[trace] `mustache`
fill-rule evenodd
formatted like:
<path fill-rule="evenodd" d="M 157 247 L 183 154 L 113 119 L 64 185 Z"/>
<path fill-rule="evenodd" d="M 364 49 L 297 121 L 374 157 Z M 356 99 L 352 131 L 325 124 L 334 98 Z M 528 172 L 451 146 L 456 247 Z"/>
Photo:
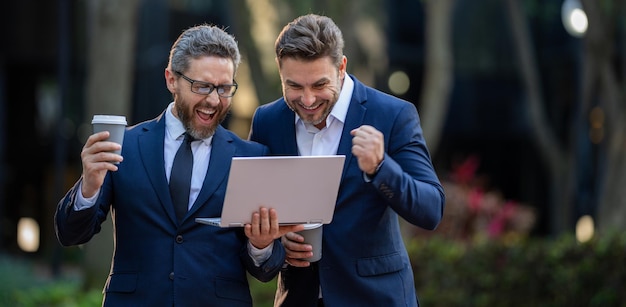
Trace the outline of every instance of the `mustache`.
<path fill-rule="evenodd" d="M 325 103 L 327 103 L 330 101 L 328 100 L 322 100 L 316 99 L 316 100 L 311 106 L 307 106 L 302 103 L 302 99 L 298 98 L 298 99 L 291 100 L 290 103 L 296 105 L 296 104 L 303 108 L 308 109 L 313 109 L 317 108 Z"/>

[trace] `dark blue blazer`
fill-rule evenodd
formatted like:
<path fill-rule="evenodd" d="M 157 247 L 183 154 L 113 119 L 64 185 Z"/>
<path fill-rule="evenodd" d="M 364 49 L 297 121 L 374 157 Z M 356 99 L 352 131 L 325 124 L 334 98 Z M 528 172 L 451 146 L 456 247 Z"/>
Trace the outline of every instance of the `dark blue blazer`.
<path fill-rule="evenodd" d="M 164 151 L 165 117 L 163 113 L 157 118 L 137 125 L 126 130 L 122 153 L 124 159 L 117 172 L 108 172 L 95 206 L 83 211 L 74 211 L 73 206 L 78 188 L 78 182 L 59 203 L 55 218 L 55 226 L 58 239 L 62 245 L 67 246 L 86 243 L 99 231 L 110 210 L 113 223 L 115 246 L 110 273 L 104 288 L 104 306 L 252 306 L 246 271 L 261 281 L 268 281 L 275 277 L 284 262 L 285 252 L 278 240 L 274 246 L 272 256 L 260 267 L 255 266 L 247 251 L 247 241 L 242 228 L 225 229 L 196 223 L 195 217 L 220 217 L 232 156 L 258 156 L 267 154 L 267 147 L 243 140 L 220 126 L 213 137 L 210 161 L 205 181 L 198 197 L 182 223 L 178 227 L 164 168 Z"/>
<path fill-rule="evenodd" d="M 318 278 L 321 284 L 324 303 L 328 306 L 417 306 L 417 301 L 411 265 L 401 235 L 398 219 L 398 215 L 410 223 L 425 229 L 433 230 L 441 220 L 444 208 L 444 191 L 433 168 L 420 125 L 418 114 L 414 105 L 366 86 L 352 76 L 355 84 L 337 154 L 346 156 L 337 202 L 332 223 L 323 226 L 322 260 L 308 268 L 296 268 L 289 266 L 280 273 L 276 303 L 285 306 L 315 306 L 319 289 L 316 283 Z M 281 99 L 258 108 L 254 116 L 249 139 L 267 145 L 273 155 L 298 155 L 294 121 L 294 114 Z M 351 153 L 352 139 L 350 131 L 362 125 L 371 125 L 383 133 L 385 142 L 385 154 L 383 166 L 371 182 L 366 182 L 355 158 Z M 314 197 L 318 191 L 312 191 L 308 197 Z"/>

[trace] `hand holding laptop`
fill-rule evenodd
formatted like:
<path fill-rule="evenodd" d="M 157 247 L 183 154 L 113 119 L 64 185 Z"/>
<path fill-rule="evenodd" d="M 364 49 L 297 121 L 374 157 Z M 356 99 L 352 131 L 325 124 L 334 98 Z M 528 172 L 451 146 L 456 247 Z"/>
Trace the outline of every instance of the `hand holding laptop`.
<path fill-rule="evenodd" d="M 250 242 L 253 246 L 259 249 L 262 249 L 270 245 L 274 240 L 279 238 L 289 232 L 300 231 L 304 229 L 304 225 L 288 225 L 280 226 L 279 223 L 278 214 L 274 208 L 270 209 L 263 207 L 261 207 L 258 212 L 253 212 L 251 220 L 251 224 L 244 224 L 244 231 Z"/>
<path fill-rule="evenodd" d="M 344 154 L 333 156 L 283 156 L 233 157 L 229 175 L 224 203 L 220 217 L 197 217 L 195 222 L 221 227 L 242 227 L 246 224 L 251 224 L 251 213 L 258 210 L 262 206 L 273 207 L 281 216 L 280 225 L 286 225 L 328 223 L 332 220 L 345 158 Z M 307 195 L 312 191 L 316 192 L 315 197 L 301 197 Z"/>

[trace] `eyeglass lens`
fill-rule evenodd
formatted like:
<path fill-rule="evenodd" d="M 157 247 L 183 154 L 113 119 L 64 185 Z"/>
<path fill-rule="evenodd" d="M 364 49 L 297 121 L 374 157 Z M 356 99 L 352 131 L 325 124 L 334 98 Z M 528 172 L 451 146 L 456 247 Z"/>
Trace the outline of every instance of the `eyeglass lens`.
<path fill-rule="evenodd" d="M 181 76 L 191 84 L 191 91 L 198 94 L 207 95 L 212 94 L 213 90 L 217 89 L 217 94 L 222 97 L 232 97 L 235 93 L 237 89 L 237 83 L 231 84 L 225 84 L 217 86 L 213 84 L 205 82 L 194 80 L 177 71 L 174 72 Z"/>
<path fill-rule="evenodd" d="M 200 94 L 207 95 L 213 92 L 213 90 L 217 89 L 217 93 L 221 96 L 232 96 L 237 88 L 233 85 L 228 84 L 216 86 L 212 84 L 208 83 L 201 83 L 197 81 L 192 84 L 192 92 Z"/>

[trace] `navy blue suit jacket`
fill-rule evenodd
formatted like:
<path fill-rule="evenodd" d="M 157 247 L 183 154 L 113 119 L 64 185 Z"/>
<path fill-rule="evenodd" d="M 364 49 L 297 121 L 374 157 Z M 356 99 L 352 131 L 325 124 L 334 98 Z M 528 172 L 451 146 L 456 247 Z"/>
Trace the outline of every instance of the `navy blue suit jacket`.
<path fill-rule="evenodd" d="M 80 193 L 77 183 L 59 203 L 55 218 L 55 226 L 59 242 L 65 246 L 81 244 L 89 241 L 92 236 L 100 231 L 100 227 L 110 210 L 114 229 L 115 248 L 110 273 L 104 288 L 104 306 L 251 306 L 252 302 L 245 270 L 261 281 L 268 281 L 275 277 L 284 262 L 285 253 L 279 241 L 275 241 L 272 257 L 259 267 L 255 266 L 247 251 L 247 241 L 242 228 L 228 229 L 199 224 L 193 220 L 197 217 L 220 217 L 232 156 L 259 156 L 268 154 L 266 146 L 242 140 L 231 132 L 220 126 L 213 137 L 210 162 L 205 181 L 198 197 L 182 223 L 178 227 L 164 168 L 165 115 L 161 114 L 158 118 L 137 125 L 126 130 L 122 153 L 124 159 L 117 172 L 108 172 L 95 206 L 87 210 L 77 211 L 73 209 L 76 193 Z"/>
<path fill-rule="evenodd" d="M 308 268 L 286 267 L 280 274 L 276 303 L 285 306 L 315 306 L 318 295 L 318 278 L 321 285 L 324 303 L 329 306 L 416 306 L 417 302 L 411 265 L 400 232 L 398 215 L 410 223 L 426 229 L 434 230 L 442 218 L 444 207 L 444 193 L 431 162 L 414 105 L 366 86 L 351 76 L 355 83 L 337 154 L 346 156 L 340 188 L 332 223 L 323 226 L 322 260 Z M 254 115 L 250 139 L 267 145 L 273 155 L 298 155 L 296 139 L 294 114 L 281 99 L 259 107 Z M 385 146 L 384 163 L 372 182 L 366 182 L 355 158 L 351 153 L 352 141 L 350 131 L 362 125 L 371 125 L 384 134 Z M 307 197 L 315 197 L 316 190 Z"/>

